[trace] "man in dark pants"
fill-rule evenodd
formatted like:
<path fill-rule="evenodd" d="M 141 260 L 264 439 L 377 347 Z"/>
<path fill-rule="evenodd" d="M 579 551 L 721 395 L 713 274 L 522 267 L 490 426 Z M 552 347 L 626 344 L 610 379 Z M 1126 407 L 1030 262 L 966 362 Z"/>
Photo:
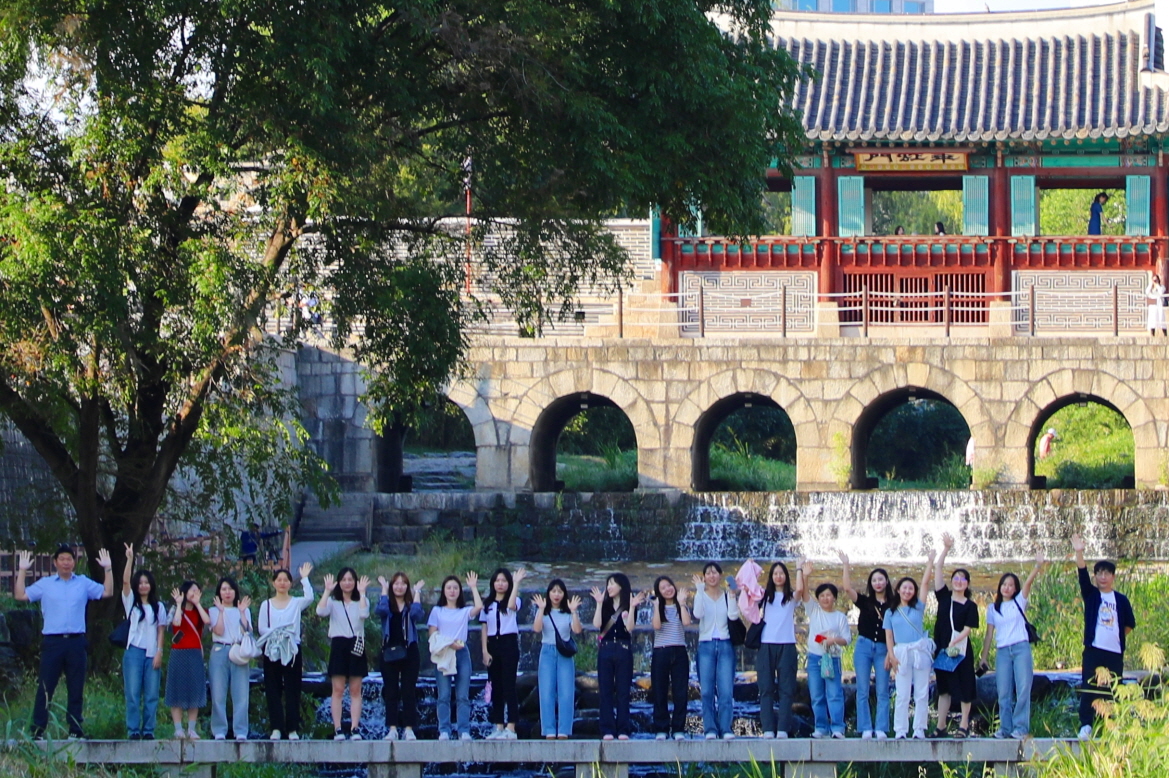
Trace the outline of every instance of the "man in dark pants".
<path fill-rule="evenodd" d="M 1082 682 L 1079 715 L 1080 725 L 1079 738 L 1084 741 L 1091 737 L 1095 713 L 1093 704 L 1097 699 L 1111 699 L 1111 688 L 1097 684 L 1096 677 L 1098 668 L 1106 668 L 1117 681 L 1123 676 L 1123 657 L 1127 636 L 1136 626 L 1135 617 L 1128 599 L 1123 594 L 1114 591 L 1115 565 L 1110 561 L 1102 560 L 1096 563 L 1093 570 L 1095 586 L 1088 574 L 1084 557 L 1085 543 L 1077 533 L 1070 537 L 1075 554 L 1081 593 L 1085 608 L 1084 645 L 1082 664 Z"/>
<path fill-rule="evenodd" d="M 86 609 L 88 601 L 113 596 L 113 582 L 110 555 L 104 548 L 99 551 L 98 560 L 104 571 L 104 582 L 100 585 L 83 575 L 75 574 L 76 556 L 70 545 L 60 545 L 53 558 L 57 574 L 40 580 L 25 589 L 25 578 L 32 565 L 32 555 L 26 551 L 20 551 L 13 595 L 18 602 L 41 602 L 43 620 L 41 660 L 33 714 L 32 731 L 33 738 L 42 738 L 48 723 L 48 707 L 61 675 L 65 674 L 68 697 L 67 716 L 71 738 L 83 738 L 82 722 L 83 690 L 87 664 Z"/>

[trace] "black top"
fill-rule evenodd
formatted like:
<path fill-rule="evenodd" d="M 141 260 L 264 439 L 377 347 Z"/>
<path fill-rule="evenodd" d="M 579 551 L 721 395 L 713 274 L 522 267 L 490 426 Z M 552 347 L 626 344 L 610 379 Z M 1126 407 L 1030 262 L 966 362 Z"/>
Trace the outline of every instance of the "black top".
<path fill-rule="evenodd" d="M 955 633 L 951 628 L 951 621 L 950 614 L 952 609 L 954 629 L 959 632 L 966 627 L 977 629 L 980 625 L 978 607 L 974 601 L 968 598 L 965 603 L 959 603 L 953 600 L 951 590 L 945 586 L 935 591 L 938 604 L 938 608 L 934 631 L 934 640 L 939 652 L 948 647 Z"/>
<path fill-rule="evenodd" d="M 624 611 L 618 615 L 614 624 L 605 634 L 601 642 L 606 643 L 614 642 L 618 641 L 628 643 L 631 639 L 631 635 L 625 624 L 624 613 Z M 601 630 L 604 631 L 614 611 L 613 606 L 606 603 L 602 608 L 602 617 Z"/>
<path fill-rule="evenodd" d="M 885 634 L 883 624 L 883 620 L 889 605 L 888 601 L 882 602 L 865 594 L 858 594 L 855 603 L 860 611 L 857 628 L 858 635 L 885 644 Z"/>

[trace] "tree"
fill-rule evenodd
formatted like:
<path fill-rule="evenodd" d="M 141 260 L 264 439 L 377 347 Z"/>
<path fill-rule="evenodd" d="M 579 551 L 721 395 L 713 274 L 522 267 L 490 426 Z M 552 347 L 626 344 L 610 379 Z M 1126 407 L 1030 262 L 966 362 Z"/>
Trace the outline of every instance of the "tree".
<path fill-rule="evenodd" d="M 49 465 L 76 513 L 80 535 L 90 553 L 142 541 L 177 471 L 224 478 L 213 497 L 223 501 L 273 454 L 294 457 L 290 478 L 314 473 L 289 400 L 274 380 L 274 359 L 281 342 L 260 334 L 270 312 L 298 304 L 309 286 L 331 293 L 338 345 L 350 345 L 371 371 L 371 400 L 384 417 L 409 415 L 459 369 L 476 307 L 465 300 L 461 242 L 444 232 L 441 217 L 460 213 L 465 160 L 471 158 L 487 287 L 530 324 L 547 320 L 584 282 L 613 286 L 624 277 L 626 259 L 600 226 L 605 215 L 658 208 L 685 221 L 697 203 L 711 229 L 736 235 L 763 231 L 760 197 L 768 162 L 778 156 L 782 170 L 803 139 L 797 121 L 781 107 L 803 71 L 767 41 L 770 6 L 766 0 L 553 3 L 544 0 L 272 2 L 268 0 L 10 0 L 0 18 L 0 237 L 0 407 Z"/>

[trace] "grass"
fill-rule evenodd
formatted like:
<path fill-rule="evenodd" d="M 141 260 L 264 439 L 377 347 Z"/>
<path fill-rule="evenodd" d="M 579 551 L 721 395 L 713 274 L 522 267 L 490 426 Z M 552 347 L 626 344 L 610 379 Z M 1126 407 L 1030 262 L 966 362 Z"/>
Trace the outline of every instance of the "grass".
<path fill-rule="evenodd" d="M 796 483 L 796 467 L 794 463 L 789 463 L 715 445 L 710 449 L 710 466 L 712 483 L 717 485 L 717 490 L 734 491 L 775 491 L 794 490 Z"/>
<path fill-rule="evenodd" d="M 564 482 L 564 490 L 575 492 L 630 492 L 638 487 L 637 450 L 608 451 L 602 456 L 557 454 L 557 478 Z"/>
<path fill-rule="evenodd" d="M 965 489 L 971 484 L 972 475 L 970 467 L 965 464 L 963 454 L 953 453 L 945 460 L 936 465 L 925 478 L 917 480 L 901 480 L 890 474 L 879 477 L 879 490 L 942 490 Z"/>
<path fill-rule="evenodd" d="M 1134 475 L 1134 441 L 1131 429 L 1122 415 L 1106 407 L 1093 402 L 1083 406 L 1074 405 L 1063 408 L 1050 417 L 1044 425 L 1044 429 L 1055 428 L 1058 435 L 1049 458 L 1040 460 L 1036 452 L 1035 474 L 1048 477 L 1047 485 L 1051 488 L 1107 489 L 1120 487 L 1123 480 Z"/>

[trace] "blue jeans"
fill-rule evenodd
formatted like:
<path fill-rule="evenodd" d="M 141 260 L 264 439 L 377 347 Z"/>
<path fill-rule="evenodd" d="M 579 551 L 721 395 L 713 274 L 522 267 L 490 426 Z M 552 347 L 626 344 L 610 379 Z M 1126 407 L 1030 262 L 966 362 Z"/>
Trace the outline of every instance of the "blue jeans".
<path fill-rule="evenodd" d="M 446 676 L 436 670 L 437 688 L 437 711 L 439 731 L 451 734 L 451 689 L 453 680 L 456 702 L 457 730 L 459 734 L 470 734 L 470 707 L 469 696 L 471 672 L 471 663 L 469 651 L 465 646 L 456 650 L 456 676 Z"/>
<path fill-rule="evenodd" d="M 541 732 L 545 737 L 553 735 L 571 737 L 573 728 L 575 677 L 575 667 L 573 658 L 562 656 L 557 650 L 555 645 L 545 644 L 541 648 L 538 669 L 538 683 L 541 721 Z"/>
<path fill-rule="evenodd" d="M 760 706 L 760 725 L 764 732 L 791 733 L 792 707 L 797 692 L 798 652 L 795 643 L 785 644 L 762 643 L 756 655 L 756 661 Z"/>
<path fill-rule="evenodd" d="M 826 734 L 830 732 L 843 734 L 845 730 L 845 706 L 841 672 L 841 661 L 839 657 L 826 657 L 809 652 L 807 656 L 807 675 L 809 691 L 813 710 L 816 731 Z M 834 678 L 826 679 L 821 677 L 821 662 L 831 662 L 834 666 Z"/>
<path fill-rule="evenodd" d="M 998 647 L 996 653 L 996 683 L 999 703 L 1000 727 L 999 731 L 1005 736 L 1029 734 L 1031 694 L 1033 679 L 1033 663 L 1031 646 L 1028 642 L 1022 641 L 1008 646 Z"/>
<path fill-rule="evenodd" d="M 49 716 L 48 709 L 62 672 L 65 676 L 67 693 L 67 720 L 71 734 L 82 735 L 83 692 L 87 665 L 87 638 L 83 634 L 70 636 L 56 635 L 43 635 L 38 681 L 35 696 L 31 730 L 35 734 L 42 734 L 47 727 Z"/>
<path fill-rule="evenodd" d="M 249 733 L 249 692 L 250 666 L 233 664 L 228 658 L 230 646 L 222 643 L 213 643 L 208 665 L 212 705 L 211 730 L 214 737 L 226 737 L 228 731 L 227 706 L 229 689 L 232 705 L 232 728 L 235 738 L 246 738 Z"/>
<path fill-rule="evenodd" d="M 713 733 L 720 736 L 732 731 L 733 709 L 733 692 L 735 669 L 735 655 L 733 646 L 726 640 L 699 641 L 697 656 L 697 666 L 701 695 L 704 733 Z"/>
<path fill-rule="evenodd" d="M 862 733 L 869 731 L 888 732 L 890 709 L 890 673 L 885 668 L 885 660 L 887 656 L 887 645 L 884 641 L 877 642 L 864 637 L 857 637 L 855 644 L 854 657 L 857 691 L 856 701 L 857 709 L 857 729 Z M 876 677 L 877 712 L 875 725 L 871 714 L 870 699 L 871 673 L 875 670 Z"/>
<path fill-rule="evenodd" d="M 154 669 L 152 658 L 147 657 L 144 649 L 131 646 L 124 652 L 123 663 L 124 690 L 126 703 L 126 726 L 128 735 L 154 734 L 160 693 L 161 669 Z"/>

